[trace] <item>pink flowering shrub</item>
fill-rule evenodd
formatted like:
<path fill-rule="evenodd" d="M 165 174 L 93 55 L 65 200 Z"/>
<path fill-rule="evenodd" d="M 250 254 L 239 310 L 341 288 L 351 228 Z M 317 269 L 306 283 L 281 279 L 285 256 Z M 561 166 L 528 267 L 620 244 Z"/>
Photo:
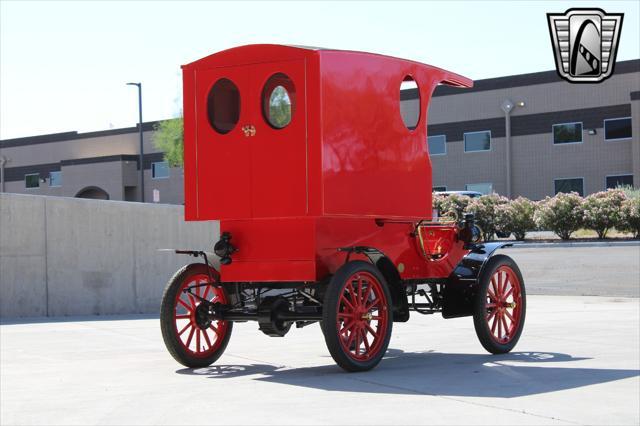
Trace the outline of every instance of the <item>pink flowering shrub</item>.
<path fill-rule="evenodd" d="M 480 197 L 472 199 L 465 212 L 474 214 L 477 225 L 481 228 L 483 235 L 483 239 L 487 241 L 491 240 L 498 229 L 497 207 L 506 204 L 510 201 L 505 197 L 495 194 L 488 195 L 484 195 Z"/>
<path fill-rule="evenodd" d="M 506 233 L 513 233 L 516 240 L 520 241 L 525 240 L 526 232 L 536 230 L 536 225 L 534 219 L 534 215 L 536 208 L 536 203 L 524 197 L 519 197 L 504 204 L 497 204 L 496 211 L 497 230 Z"/>
<path fill-rule="evenodd" d="M 569 193 L 559 193 L 552 197 L 547 197 L 539 203 L 534 215 L 534 220 L 538 228 L 552 231 L 558 235 L 561 239 L 566 240 L 570 238 L 572 233 L 582 227 L 583 223 L 583 199 L 575 192 Z"/>
<path fill-rule="evenodd" d="M 606 237 L 608 231 L 620 223 L 622 205 L 626 198 L 625 194 L 622 190 L 616 189 L 609 189 L 609 190 L 591 194 L 584 199 L 583 208 L 583 224 L 585 228 L 593 230 L 598 234 L 598 238 L 602 239 Z"/>
<path fill-rule="evenodd" d="M 636 196 L 627 199 L 623 201 L 621 208 L 620 220 L 616 228 L 620 230 L 633 233 L 635 238 L 640 238 L 640 197 Z"/>
<path fill-rule="evenodd" d="M 439 214 L 440 216 L 455 215 L 455 218 L 462 219 L 466 209 L 471 200 L 471 198 L 467 196 L 455 194 L 451 194 L 446 196 L 433 194 L 433 208 L 438 209 Z"/>

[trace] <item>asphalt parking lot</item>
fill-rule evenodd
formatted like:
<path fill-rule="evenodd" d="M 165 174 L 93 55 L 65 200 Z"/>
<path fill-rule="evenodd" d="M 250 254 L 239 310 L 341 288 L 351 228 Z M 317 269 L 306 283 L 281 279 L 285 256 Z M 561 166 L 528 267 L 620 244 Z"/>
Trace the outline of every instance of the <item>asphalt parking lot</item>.
<path fill-rule="evenodd" d="M 283 339 L 263 336 L 252 323 L 237 324 L 227 351 L 214 367 L 196 370 L 186 369 L 175 363 L 163 347 L 157 318 L 142 317 L 74 318 L 61 321 L 4 323 L 1 328 L 0 424 L 26 424 L 638 424 L 640 417 L 639 300 L 630 298 L 551 296 L 530 296 L 524 335 L 513 353 L 500 356 L 486 355 L 475 336 L 470 318 L 445 320 L 438 316 L 414 316 L 409 323 L 396 324 L 387 357 L 373 372 L 346 374 L 332 363 L 317 325 L 293 331 Z"/>

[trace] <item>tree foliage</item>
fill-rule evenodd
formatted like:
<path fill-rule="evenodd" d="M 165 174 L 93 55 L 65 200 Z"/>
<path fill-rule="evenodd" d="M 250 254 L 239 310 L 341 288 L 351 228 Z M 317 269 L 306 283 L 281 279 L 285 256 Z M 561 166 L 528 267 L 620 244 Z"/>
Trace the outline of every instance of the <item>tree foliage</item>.
<path fill-rule="evenodd" d="M 164 153 L 164 158 L 171 167 L 183 167 L 184 157 L 184 128 L 183 117 L 173 119 L 165 120 L 158 123 L 154 129 L 153 142 L 156 147 Z"/>

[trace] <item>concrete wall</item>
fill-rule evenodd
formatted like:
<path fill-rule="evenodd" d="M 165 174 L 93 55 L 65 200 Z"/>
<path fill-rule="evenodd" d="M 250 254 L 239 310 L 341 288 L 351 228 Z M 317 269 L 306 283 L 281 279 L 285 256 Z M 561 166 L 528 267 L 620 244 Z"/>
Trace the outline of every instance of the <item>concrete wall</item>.
<path fill-rule="evenodd" d="M 170 276 L 184 264 L 192 262 L 193 258 L 156 250 L 163 248 L 211 249 L 219 234 L 218 222 L 184 222 L 182 206 L 79 199 L 0 193 L 0 317 L 51 316 L 105 314 L 158 313 L 162 291 Z"/>

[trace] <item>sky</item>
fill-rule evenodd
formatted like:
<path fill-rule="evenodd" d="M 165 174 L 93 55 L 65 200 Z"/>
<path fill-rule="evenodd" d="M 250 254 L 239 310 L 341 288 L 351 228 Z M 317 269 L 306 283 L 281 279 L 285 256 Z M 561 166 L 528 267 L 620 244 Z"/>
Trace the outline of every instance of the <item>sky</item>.
<path fill-rule="evenodd" d="M 123 1 L 0 1 L 0 139 L 69 131 L 83 132 L 133 126 L 138 122 L 136 87 L 124 85 L 128 82 L 143 82 L 143 121 L 171 118 L 179 114 L 181 107 L 181 65 L 234 46 L 256 43 L 274 43 L 316 46 L 374 52 L 425 62 L 477 79 L 555 69 L 546 19 L 546 12 L 562 13 L 570 7 L 599 7 L 610 13 L 625 13 L 617 61 L 640 58 L 640 1 L 530 1 L 320 2 L 301 2 Z"/>

